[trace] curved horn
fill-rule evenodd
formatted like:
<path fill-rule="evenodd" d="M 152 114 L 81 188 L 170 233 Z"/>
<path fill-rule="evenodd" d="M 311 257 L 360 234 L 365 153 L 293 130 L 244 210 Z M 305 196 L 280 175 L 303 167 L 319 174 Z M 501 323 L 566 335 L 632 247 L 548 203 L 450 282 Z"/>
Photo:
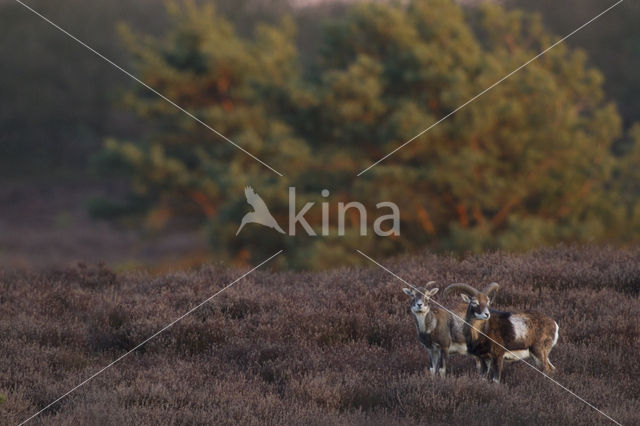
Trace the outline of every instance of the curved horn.
<path fill-rule="evenodd" d="M 442 295 L 443 300 L 451 291 L 458 291 L 463 292 L 471 296 L 476 296 L 479 292 L 478 290 L 467 284 L 463 283 L 454 283 L 446 287 Z"/>
<path fill-rule="evenodd" d="M 435 281 L 429 281 L 429 282 L 425 284 L 424 289 L 426 289 L 435 284 L 437 282 Z"/>
<path fill-rule="evenodd" d="M 495 294 L 499 288 L 500 287 L 498 283 L 494 282 L 493 282 L 488 285 L 485 288 L 482 292 L 489 297 L 490 301 L 491 299 L 492 301 L 495 296 Z"/>

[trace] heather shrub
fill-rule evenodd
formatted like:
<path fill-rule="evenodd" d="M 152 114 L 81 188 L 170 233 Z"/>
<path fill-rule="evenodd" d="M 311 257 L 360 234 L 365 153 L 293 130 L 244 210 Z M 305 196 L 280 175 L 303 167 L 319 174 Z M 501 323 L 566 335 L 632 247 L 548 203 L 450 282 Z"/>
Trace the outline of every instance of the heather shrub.
<path fill-rule="evenodd" d="M 256 271 L 36 418 L 33 424 L 425 424 L 607 424 L 607 419 L 522 363 L 507 363 L 502 384 L 496 386 L 477 376 L 472 358 L 455 355 L 450 358 L 450 374 L 443 379 L 427 373 L 428 356 L 417 340 L 402 283 L 376 267 L 307 273 Z M 196 270 L 156 276 L 139 273 L 116 274 L 103 267 L 86 266 L 51 273 L 0 272 L 0 416 L 2 425 L 19 423 L 235 279 L 242 271 L 207 266 Z M 497 280 L 501 285 L 495 304 L 499 310 L 535 309 L 551 315 L 560 325 L 560 338 L 550 357 L 557 369 L 552 377 L 623 424 L 638 424 L 640 384 L 633 376 L 640 351 L 640 307 L 637 302 L 640 252 L 592 248 L 560 247 L 515 256 L 499 252 L 458 258 L 428 254 L 382 261 L 393 271 L 418 286 L 435 279 L 438 286 L 460 281 L 481 285 Z M 438 302 L 451 306 L 460 299 L 437 297 Z"/>

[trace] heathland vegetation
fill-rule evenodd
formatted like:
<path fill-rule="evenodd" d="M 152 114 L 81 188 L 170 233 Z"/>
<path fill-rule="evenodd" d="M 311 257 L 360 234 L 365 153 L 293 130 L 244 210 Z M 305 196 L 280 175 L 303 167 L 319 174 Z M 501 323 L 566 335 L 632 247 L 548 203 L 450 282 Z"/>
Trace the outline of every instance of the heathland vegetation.
<path fill-rule="evenodd" d="M 447 378 L 430 376 L 427 353 L 418 342 L 403 283 L 375 266 L 306 273 L 257 271 L 38 417 L 33 424 L 314 424 L 610 424 L 606 418 L 524 364 L 512 363 L 505 368 L 502 385 L 492 384 L 476 375 L 472 358 L 452 355 Z M 237 277 L 242 272 L 213 266 L 194 271 L 155 276 L 138 273 L 116 274 L 105 268 L 80 267 L 45 273 L 1 273 L 0 278 L 0 332 L 2 344 L 0 417 L 3 424 L 16 424 L 43 407 Z M 389 261 L 386 266 L 410 282 L 421 285 L 432 279 L 441 287 L 453 282 L 467 282 L 480 286 L 494 280 L 502 284 L 494 303 L 497 309 L 535 309 L 552 316 L 560 325 L 560 338 L 550 357 L 556 368 L 553 378 L 623 424 L 638 424 L 640 384 L 634 374 L 640 349 L 640 267 L 638 250 L 557 248 L 541 250 L 527 255 L 487 254 L 459 259 L 429 254 Z M 441 299 L 439 294 L 434 298 L 447 306 L 461 299 Z"/>

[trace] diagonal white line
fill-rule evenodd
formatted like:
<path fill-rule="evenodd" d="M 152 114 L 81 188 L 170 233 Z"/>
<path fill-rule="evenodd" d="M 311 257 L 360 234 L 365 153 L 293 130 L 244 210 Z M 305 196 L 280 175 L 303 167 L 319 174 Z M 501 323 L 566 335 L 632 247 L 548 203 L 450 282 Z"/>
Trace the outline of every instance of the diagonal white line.
<path fill-rule="evenodd" d="M 509 350 L 501 344 L 497 342 L 480 330 L 475 327 L 464 319 L 441 304 L 433 299 L 429 298 L 429 301 L 433 302 L 448 313 L 457 317 L 476 331 L 484 336 L 503 349 L 508 352 L 518 360 L 524 363 L 569 393 L 601 414 L 614 423 L 621 426 L 621 423 L 620 423 L 578 395 L 574 392 L 552 378 L 548 375 L 531 364 L 518 355 Z M 356 249 L 357 252 L 370 261 L 382 269 L 409 286 L 424 296 L 427 296 L 416 287 L 370 257 L 361 251 Z"/>
<path fill-rule="evenodd" d="M 114 67 L 152 92 L 195 121 L 208 129 L 235 147 L 263 165 L 281 177 L 285 176 L 284 175 L 233 141 L 222 134 L 190 112 L 173 101 L 126 70 L 73 35 L 43 15 L 24 3 L 20 0 L 14 0 L 18 3 L 81 45 Z"/>
<path fill-rule="evenodd" d="M 404 147 L 433 128 L 453 115 L 485 94 L 545 54 L 555 47 L 563 42 L 593 22 L 623 2 L 625 0 L 620 0 L 609 7 L 590 20 L 556 42 L 502 78 L 467 101 L 416 135 L 357 174 L 357 176 L 360 176 Z"/>
<path fill-rule="evenodd" d="M 67 396 L 96 377 L 115 364 L 150 341 L 151 340 L 171 327 L 181 320 L 201 307 L 245 277 L 253 272 L 283 252 L 283 250 L 280 250 L 233 281 L 208 298 L 165 326 L 161 329 L 112 362 L 95 373 L 52 402 L 42 409 L 20 423 L 19 425 L 25 424 Z"/>

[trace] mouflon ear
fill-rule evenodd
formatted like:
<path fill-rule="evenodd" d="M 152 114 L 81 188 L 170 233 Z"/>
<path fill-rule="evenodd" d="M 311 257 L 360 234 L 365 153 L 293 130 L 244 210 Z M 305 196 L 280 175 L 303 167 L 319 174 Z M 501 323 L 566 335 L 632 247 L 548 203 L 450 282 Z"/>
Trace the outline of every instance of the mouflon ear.
<path fill-rule="evenodd" d="M 413 297 L 415 294 L 413 290 L 408 288 L 403 288 L 403 292 L 408 295 L 408 296 Z"/>
<path fill-rule="evenodd" d="M 431 297 L 437 293 L 439 289 L 440 288 L 435 288 L 425 293 L 429 296 L 430 297 Z"/>
<path fill-rule="evenodd" d="M 464 293 L 459 294 L 465 303 L 470 303 L 471 301 L 470 297 Z"/>

